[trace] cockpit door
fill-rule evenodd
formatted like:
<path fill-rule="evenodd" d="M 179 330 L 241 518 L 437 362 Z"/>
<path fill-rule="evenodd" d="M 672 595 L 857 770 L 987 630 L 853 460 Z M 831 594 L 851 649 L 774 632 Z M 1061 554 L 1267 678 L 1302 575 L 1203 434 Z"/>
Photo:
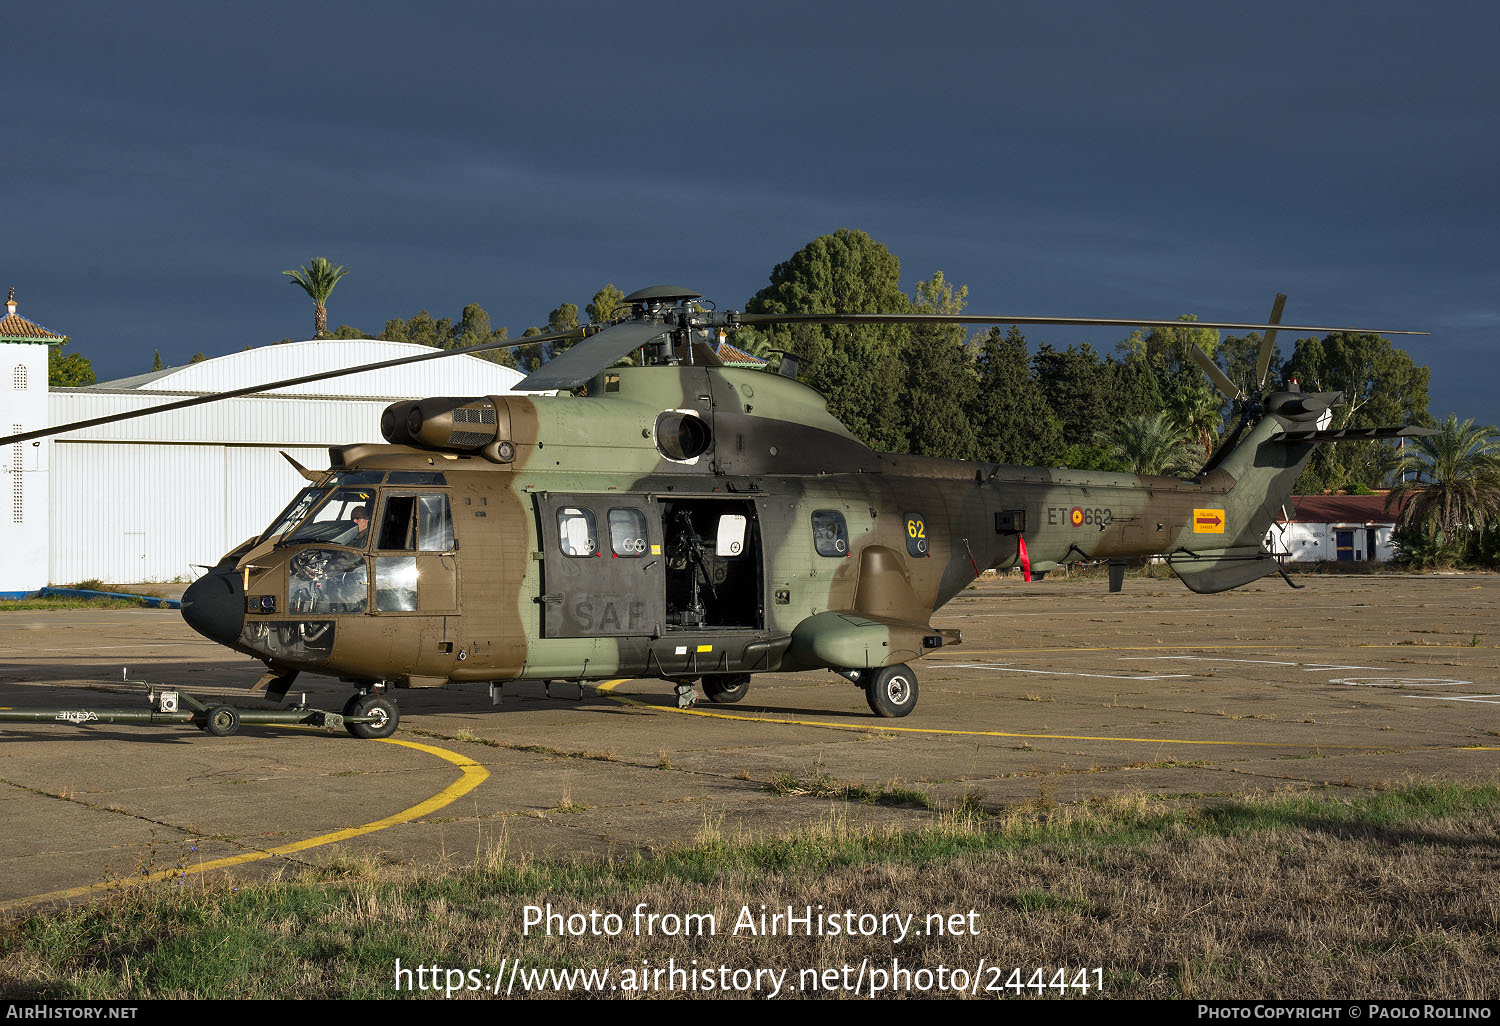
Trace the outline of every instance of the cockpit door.
<path fill-rule="evenodd" d="M 431 492 L 386 490 L 382 496 L 378 520 L 370 526 L 374 537 L 372 560 L 373 598 L 372 610 L 376 613 L 458 613 L 458 561 L 448 492 Z"/>

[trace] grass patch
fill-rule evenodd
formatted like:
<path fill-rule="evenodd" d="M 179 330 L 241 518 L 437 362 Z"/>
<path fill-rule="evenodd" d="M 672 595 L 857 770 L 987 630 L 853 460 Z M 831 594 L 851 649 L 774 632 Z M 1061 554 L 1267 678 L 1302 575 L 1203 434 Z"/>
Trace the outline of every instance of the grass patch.
<path fill-rule="evenodd" d="M 819 760 L 807 774 L 776 773 L 767 785 L 767 790 L 782 796 L 805 797 L 840 800 L 867 804 L 934 808 L 937 804 L 928 792 L 900 785 L 894 781 L 885 787 L 839 782 L 828 772 Z"/>
<path fill-rule="evenodd" d="M 0 925 L 0 992 L 13 999 L 395 997 L 395 960 L 498 971 L 503 957 L 534 967 L 624 968 L 696 957 L 701 965 L 758 965 L 797 968 L 901 960 L 906 965 L 1100 966 L 1109 997 L 1177 998 L 1488 998 L 1497 957 L 1493 864 L 1500 846 L 1500 786 L 1418 783 L 1342 800 L 1321 794 L 1282 794 L 1187 806 L 1138 794 L 1067 806 L 1046 797 L 983 816 L 950 812 L 919 828 L 899 829 L 856 821 L 840 810 L 821 822 L 770 836 L 742 834 L 710 821 L 691 842 L 608 857 L 530 858 L 498 847 L 465 868 L 415 871 L 352 856 L 254 883 L 185 881 L 123 889 L 92 905 L 14 916 Z M 760 935 L 733 931 L 742 913 L 820 905 L 829 910 L 910 916 L 914 932 L 897 948 L 889 937 Z M 616 913 L 627 926 L 618 938 L 523 929 L 523 907 L 548 903 L 561 914 Z M 642 902 L 650 912 L 713 917 L 713 927 L 690 937 L 635 930 L 630 917 Z"/>
<path fill-rule="evenodd" d="M 139 609 L 147 606 L 144 601 L 136 599 L 107 598 L 89 599 L 74 597 L 51 596 L 25 599 L 10 599 L 0 600 L 0 613 L 9 612 L 35 610 L 105 609 Z"/>

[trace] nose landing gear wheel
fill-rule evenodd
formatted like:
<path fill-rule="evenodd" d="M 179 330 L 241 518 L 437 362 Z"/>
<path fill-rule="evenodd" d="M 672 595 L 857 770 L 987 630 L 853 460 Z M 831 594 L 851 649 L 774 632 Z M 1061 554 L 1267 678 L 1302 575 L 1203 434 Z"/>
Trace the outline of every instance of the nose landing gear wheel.
<path fill-rule="evenodd" d="M 731 704 L 741 700 L 747 692 L 752 678 L 748 673 L 737 675 L 707 675 L 702 678 L 703 689 L 706 696 L 711 702 L 718 704 Z"/>
<path fill-rule="evenodd" d="M 905 663 L 871 670 L 866 672 L 866 698 L 871 709 L 878 717 L 889 718 L 904 717 L 914 709 L 918 699 L 918 688 L 916 674 Z"/>
<path fill-rule="evenodd" d="M 388 737 L 395 733 L 399 720 L 399 712 L 395 703 L 374 693 L 352 696 L 343 709 L 343 714 L 346 719 L 345 727 L 352 736 L 362 739 L 378 739 Z M 356 717 L 372 717 L 368 722 L 356 723 L 347 721 Z"/>

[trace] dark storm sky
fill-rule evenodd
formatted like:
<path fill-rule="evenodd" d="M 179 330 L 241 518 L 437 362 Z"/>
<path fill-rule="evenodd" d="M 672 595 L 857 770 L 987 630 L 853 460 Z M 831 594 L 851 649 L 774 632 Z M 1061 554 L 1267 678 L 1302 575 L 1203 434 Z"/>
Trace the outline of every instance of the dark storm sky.
<path fill-rule="evenodd" d="M 168 365 L 311 333 L 311 303 L 278 272 L 323 255 L 352 269 L 330 300 L 330 326 L 348 322 L 371 333 L 422 308 L 450 317 L 477 301 L 516 335 L 565 299 L 583 306 L 600 285 L 684 284 L 738 309 L 799 246 L 840 226 L 866 230 L 901 258 L 906 290 L 936 269 L 970 288 L 970 312 L 1261 320 L 1277 290 L 1288 292 L 1287 321 L 1431 330 L 1409 350 L 1433 369 L 1431 411 L 1500 423 L 1500 391 L 1491 361 L 1497 333 L 1500 7 L 1486 4 L 1338 3 L 1043 3 L 353 4 L 15 4 L 5 13 L 3 285 L 16 284 L 21 313 L 71 337 L 103 380 L 149 369 L 154 348 Z M 1124 332 L 1103 328 L 1084 337 L 1108 349 Z"/>

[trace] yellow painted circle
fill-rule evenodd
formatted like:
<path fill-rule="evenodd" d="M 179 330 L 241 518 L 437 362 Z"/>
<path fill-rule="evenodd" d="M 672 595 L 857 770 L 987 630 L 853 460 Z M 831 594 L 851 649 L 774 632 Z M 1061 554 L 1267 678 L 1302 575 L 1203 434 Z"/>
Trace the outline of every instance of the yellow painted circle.
<path fill-rule="evenodd" d="M 1083 510 L 1079 507 L 1075 507 L 1071 510 L 1070 519 L 1073 526 L 1081 526 L 1084 522 L 1084 515 Z"/>

